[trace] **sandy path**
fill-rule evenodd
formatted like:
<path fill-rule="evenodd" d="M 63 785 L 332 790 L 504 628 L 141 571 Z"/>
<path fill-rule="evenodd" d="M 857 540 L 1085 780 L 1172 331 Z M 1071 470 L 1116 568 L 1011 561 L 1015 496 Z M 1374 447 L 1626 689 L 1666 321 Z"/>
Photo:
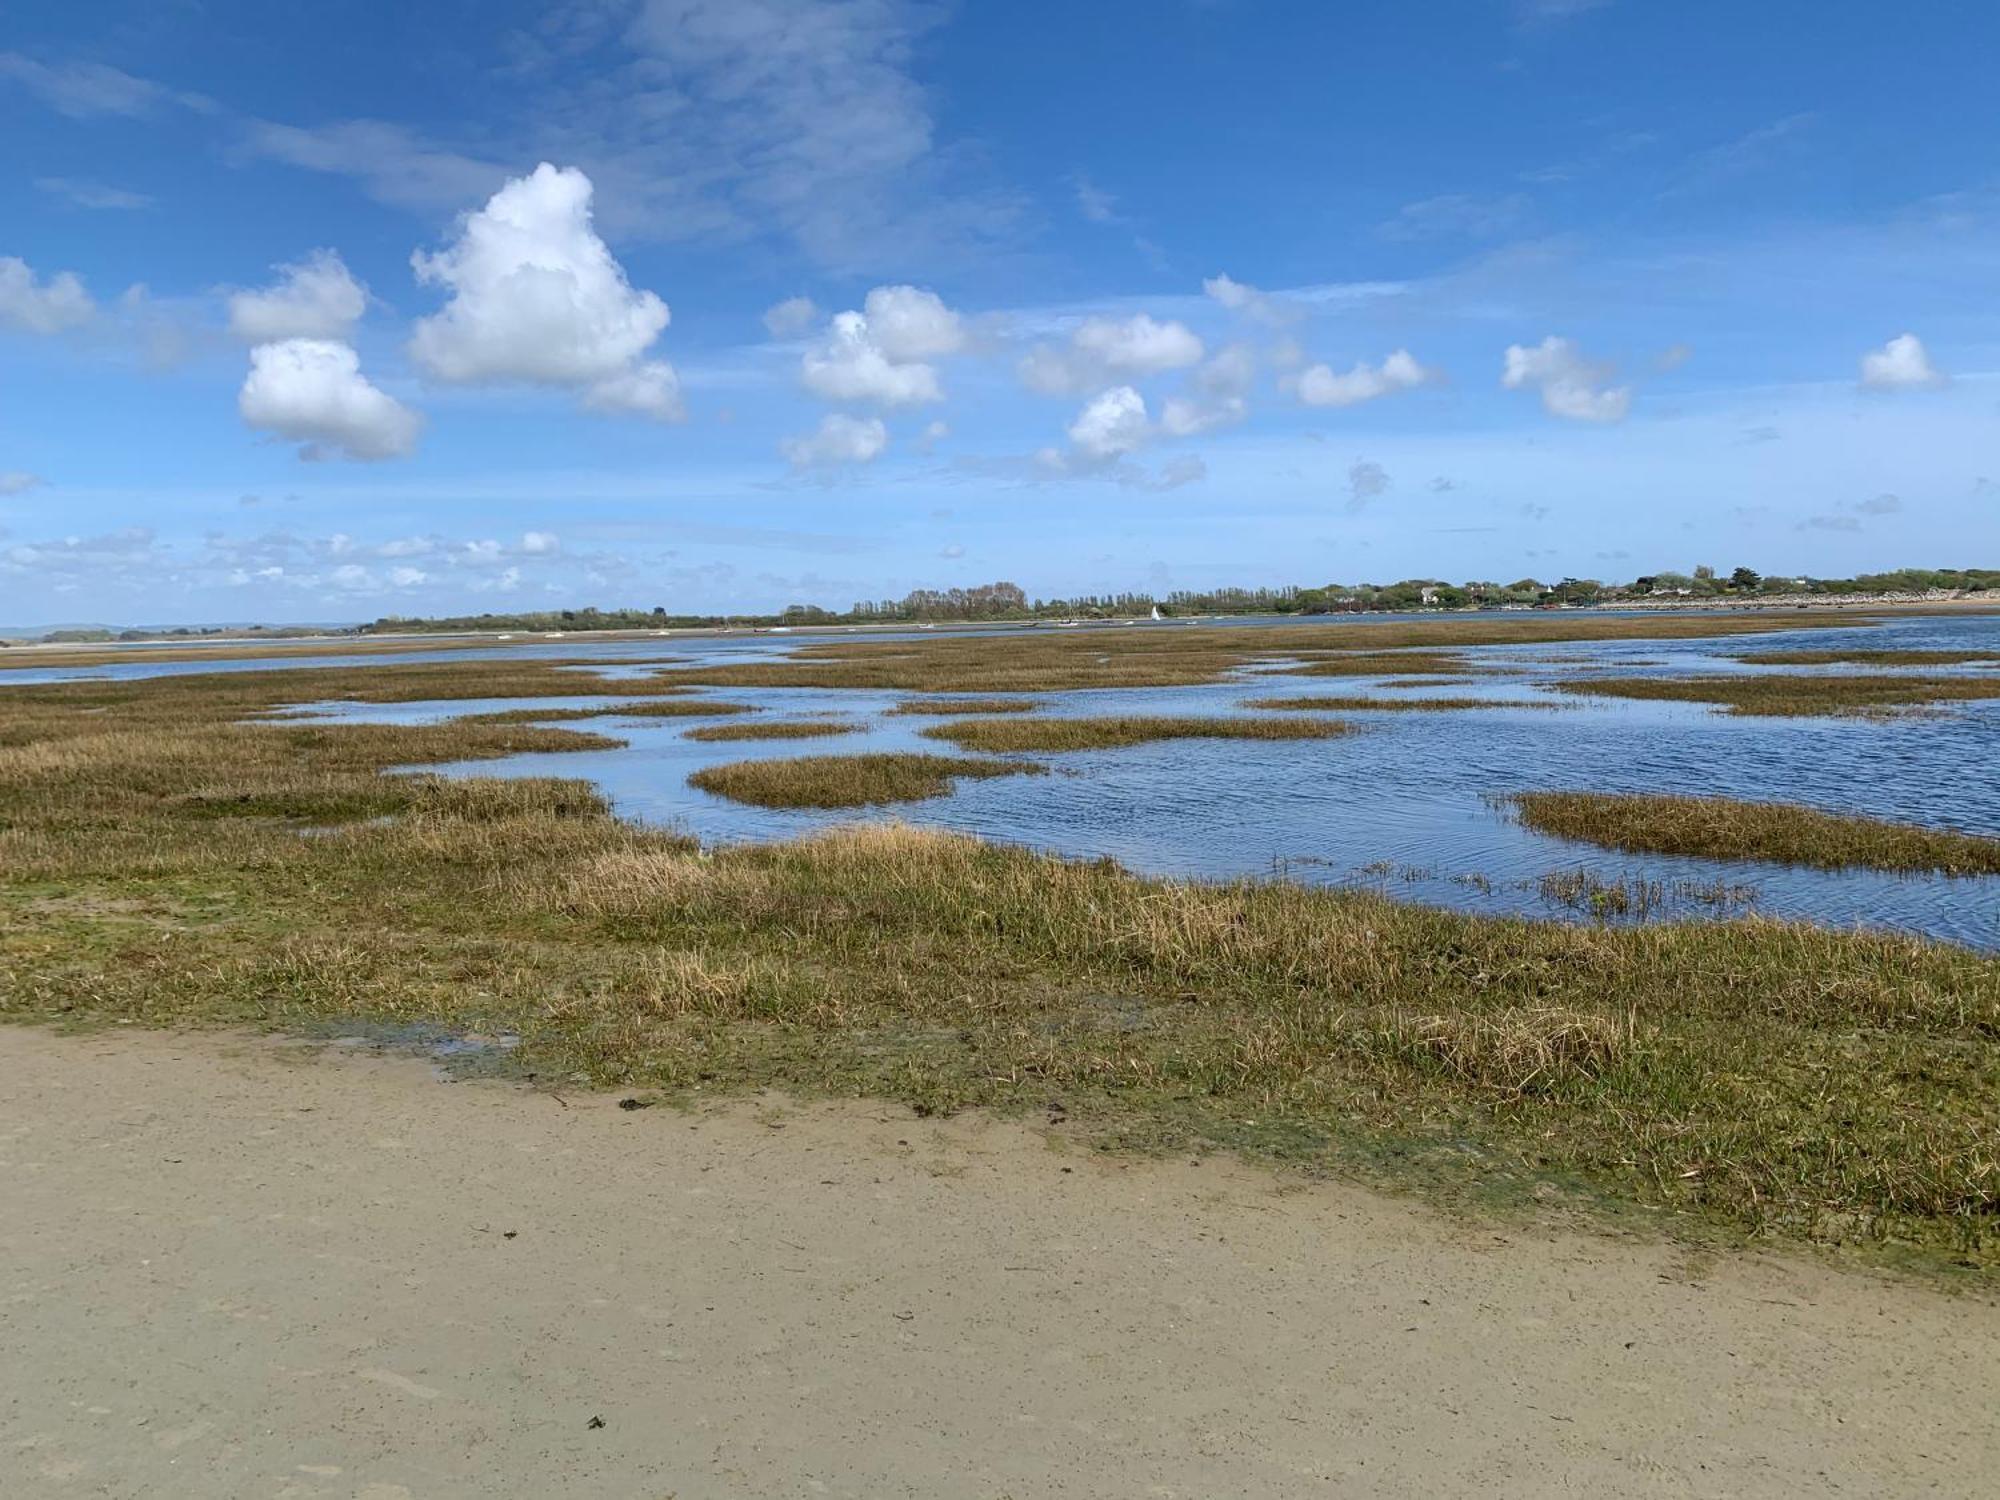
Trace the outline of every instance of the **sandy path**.
<path fill-rule="evenodd" d="M 78 1038 L 0 1027 L 0 1494 L 235 1497 L 589 1497 L 1533 1495 L 1974 1495 L 2000 1465 L 2000 1305 L 1807 1265 L 1733 1257 L 1697 1275 L 1671 1246 L 1462 1226 L 1353 1188 L 1292 1186 L 1245 1167 L 1098 1163 L 1010 1125 L 914 1121 L 887 1107 L 620 1112 L 608 1098 L 553 1099 L 508 1086 L 440 1083 L 423 1063 L 227 1039 L 118 1034 Z"/>

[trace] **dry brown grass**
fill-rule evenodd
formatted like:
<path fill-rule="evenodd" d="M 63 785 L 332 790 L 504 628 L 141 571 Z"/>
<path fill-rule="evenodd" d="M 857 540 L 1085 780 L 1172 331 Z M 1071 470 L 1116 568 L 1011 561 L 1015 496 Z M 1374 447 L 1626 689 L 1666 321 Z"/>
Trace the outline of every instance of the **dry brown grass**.
<path fill-rule="evenodd" d="M 1533 1006 L 1480 1015 L 1433 1015 L 1398 1021 L 1393 1028 L 1411 1048 L 1457 1078 L 1518 1093 L 1528 1093 L 1551 1088 L 1578 1077 L 1598 1077 L 1631 1060 L 1639 1035 L 1634 1017 Z"/>

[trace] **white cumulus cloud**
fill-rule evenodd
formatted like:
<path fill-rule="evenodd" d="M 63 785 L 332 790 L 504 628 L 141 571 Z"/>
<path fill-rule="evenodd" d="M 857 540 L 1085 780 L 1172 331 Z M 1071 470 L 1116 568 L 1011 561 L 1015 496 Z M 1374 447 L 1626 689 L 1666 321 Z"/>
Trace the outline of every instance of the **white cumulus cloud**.
<path fill-rule="evenodd" d="M 455 241 L 436 254 L 417 253 L 411 262 L 419 281 L 447 289 L 451 296 L 443 310 L 418 322 L 410 344 L 411 358 L 432 379 L 451 384 L 525 383 L 578 390 L 592 406 L 673 421 L 682 415 L 672 367 L 643 357 L 669 323 L 670 309 L 654 292 L 635 290 L 592 224 L 592 181 L 580 170 L 543 163 L 526 177 L 512 179 L 479 210 L 463 218 Z"/>
<path fill-rule="evenodd" d="M 943 400 L 944 390 L 932 360 L 961 351 L 967 341 L 962 321 L 935 293 L 909 286 L 881 286 L 870 291 L 861 310 L 844 311 L 833 318 L 826 338 L 805 353 L 800 370 L 807 389 L 827 400 L 863 402 L 888 407 L 934 403 Z"/>
<path fill-rule="evenodd" d="M 1375 366 L 1359 361 L 1349 371 L 1336 373 L 1328 364 L 1315 364 L 1300 373 L 1295 386 L 1298 397 L 1306 406 L 1345 408 L 1424 385 L 1438 378 L 1435 372 L 1421 365 L 1407 350 L 1397 349 Z"/>
<path fill-rule="evenodd" d="M 908 285 L 878 286 L 868 293 L 863 310 L 873 340 L 892 361 L 903 362 L 933 359 L 960 352 L 966 341 L 961 318 L 933 292 Z"/>
<path fill-rule="evenodd" d="M 1206 351 L 1200 338 L 1179 321 L 1159 321 L 1142 313 L 1121 319 L 1099 316 L 1087 318 L 1074 330 L 1067 346 L 1038 345 L 1020 363 L 1019 376 L 1031 389 L 1049 395 L 1073 395 L 1109 380 L 1128 381 L 1199 364 Z"/>
<path fill-rule="evenodd" d="M 1913 334 L 1905 333 L 1889 340 L 1883 348 L 1868 353 L 1861 359 L 1861 385 L 1870 390 L 1935 389 L 1947 383 L 1947 377 L 1934 366 L 1921 340 Z"/>
<path fill-rule="evenodd" d="M 96 306 L 76 274 L 69 272 L 57 273 L 43 282 L 21 258 L 0 256 L 0 325 L 38 334 L 53 334 L 88 323 L 96 314 Z"/>
<path fill-rule="evenodd" d="M 267 288 L 234 292 L 227 300 L 231 334 L 253 345 L 292 339 L 344 339 L 367 310 L 367 291 L 355 280 L 336 251 L 322 249 L 314 251 L 301 263 L 279 266 L 280 280 Z"/>
<path fill-rule="evenodd" d="M 870 463 L 885 451 L 889 441 L 887 429 L 879 418 L 860 418 L 832 412 L 824 417 L 815 431 L 807 435 L 784 438 L 780 444 L 780 451 L 796 469 L 826 469 Z"/>
<path fill-rule="evenodd" d="M 357 460 L 373 460 L 405 456 L 414 450 L 423 419 L 361 376 L 358 354 L 346 344 L 331 340 L 293 339 L 258 346 L 251 351 L 251 368 L 238 397 L 239 410 L 246 424 L 302 445 L 301 457 L 318 458 L 331 451 Z"/>
<path fill-rule="evenodd" d="M 1629 386 L 1609 386 L 1610 372 L 1606 366 L 1587 360 L 1575 342 L 1552 334 L 1535 347 L 1509 346 L 1504 357 L 1502 384 L 1507 389 L 1539 389 L 1544 408 L 1549 414 L 1563 419 L 1599 423 L 1621 422 L 1629 411 L 1632 393 Z"/>
<path fill-rule="evenodd" d="M 1093 461 L 1105 462 L 1125 456 L 1143 446 L 1151 435 L 1151 426 L 1144 398 L 1131 386 L 1120 386 L 1102 392 L 1085 405 L 1067 429 L 1069 438 L 1079 452 Z"/>

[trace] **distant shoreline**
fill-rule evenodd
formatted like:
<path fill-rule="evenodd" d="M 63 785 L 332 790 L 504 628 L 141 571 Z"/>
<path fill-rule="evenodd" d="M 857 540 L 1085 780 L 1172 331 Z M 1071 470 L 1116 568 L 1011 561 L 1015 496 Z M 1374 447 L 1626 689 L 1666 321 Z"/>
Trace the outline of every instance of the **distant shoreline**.
<path fill-rule="evenodd" d="M 6 660 L 32 654 L 93 650 L 265 646 L 311 646 L 332 643 L 512 641 L 524 644 L 573 639 L 607 640 L 696 639 L 759 635 L 829 636 L 930 631 L 954 633 L 1065 628 L 1221 626 L 1242 622 L 1286 621 L 1294 623 L 1552 613 L 1598 615 L 1668 611 L 1723 614 L 1793 610 L 1879 610 L 1935 609 L 2000 611 L 2000 591 L 1937 591 L 1918 593 L 1764 595 L 1755 597 L 1641 598 L 1602 604 L 1542 608 L 1517 606 L 1297 613 L 1273 611 L 1243 614 L 1170 616 L 1157 621 L 1144 616 L 1107 616 L 1060 623 L 1046 618 L 1018 619 L 684 626 L 659 628 L 546 631 L 482 629 L 327 632 L 295 635 L 264 632 L 194 636 L 165 635 L 139 640 L 54 641 L 23 639 L 0 642 Z"/>

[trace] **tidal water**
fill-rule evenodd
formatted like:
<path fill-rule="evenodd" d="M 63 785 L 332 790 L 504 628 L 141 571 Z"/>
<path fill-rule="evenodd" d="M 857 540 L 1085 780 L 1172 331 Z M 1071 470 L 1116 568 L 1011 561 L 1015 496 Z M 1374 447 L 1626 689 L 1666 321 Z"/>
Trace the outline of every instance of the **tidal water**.
<path fill-rule="evenodd" d="M 891 706 L 923 695 L 818 689 L 705 689 L 706 696 L 759 705 L 764 717 L 835 716 L 860 732 L 813 741 L 700 743 L 683 732 L 713 719 L 602 719 L 586 726 L 626 740 L 618 750 L 531 755 L 445 768 L 451 774 L 584 777 L 597 783 L 622 813 L 715 843 L 783 838 L 859 817 L 896 818 L 1075 856 L 1109 856 L 1137 872 L 1210 878 L 1253 877 L 1382 889 L 1399 898 L 1472 911 L 1591 920 L 1559 887 L 1576 879 L 1624 888 L 1644 919 L 1697 919 L 1754 912 L 1839 926 L 1904 929 L 2000 950 L 2000 880 L 1801 870 L 1770 864 L 1630 855 L 1526 831 L 1494 799 L 1537 789 L 1690 794 L 1787 801 L 2000 837 L 2000 699 L 1888 720 L 1737 718 L 1701 705 L 1576 698 L 1548 686 L 1571 675 L 1678 675 L 1727 671 L 1850 672 L 1875 668 L 1753 668 L 1732 660 L 1736 653 L 1793 646 L 2000 650 L 2000 616 L 1902 618 L 1878 627 L 1807 630 L 1697 641 L 1634 641 L 1467 648 L 1475 680 L 1438 687 L 1385 687 L 1380 679 L 1277 676 L 1253 669 L 1202 687 L 1034 694 L 1044 714 L 1259 714 L 1245 700 L 1295 694 L 1534 699 L 1559 707 L 1340 714 L 1362 732 L 1328 741 L 1169 741 L 1118 750 L 1039 755 L 1054 775 L 960 782 L 954 795 L 858 813 L 743 807 L 688 786 L 692 771 L 736 759 L 894 750 L 956 753 L 918 732 L 936 719 L 886 716 Z M 569 637 L 556 649 L 622 675 L 651 671 L 653 661 L 738 661 L 784 654 L 816 635 L 608 642 Z M 334 718 L 419 723 L 522 703 L 513 701 L 312 706 Z M 204 669 L 139 659 L 73 677 Z M 1330 643 L 1366 645 L 1367 620 L 1327 622 Z M 447 649 L 419 655 L 334 659 L 368 663 L 493 656 Z M 0 683 L 58 674 L 0 672 Z"/>

